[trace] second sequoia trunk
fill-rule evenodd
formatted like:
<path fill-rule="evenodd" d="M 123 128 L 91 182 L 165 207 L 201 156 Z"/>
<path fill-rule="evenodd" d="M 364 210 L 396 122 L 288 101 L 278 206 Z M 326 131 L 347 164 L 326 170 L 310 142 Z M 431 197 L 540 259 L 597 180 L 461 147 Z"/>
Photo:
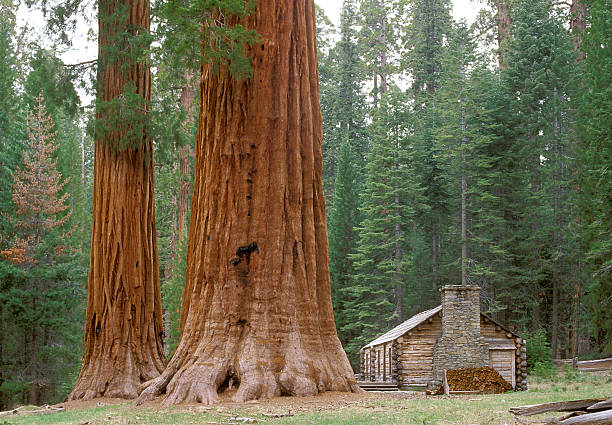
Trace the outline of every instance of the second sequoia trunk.
<path fill-rule="evenodd" d="M 156 239 L 152 153 L 153 145 L 145 128 L 137 131 L 133 124 L 150 120 L 150 73 L 147 65 L 137 61 L 137 56 L 116 58 L 114 49 L 121 39 L 136 40 L 137 35 L 149 31 L 149 0 L 99 1 L 99 52 L 98 71 L 100 104 L 126 99 L 126 87 L 132 87 L 138 101 L 137 105 L 126 102 L 121 105 L 121 113 L 112 116 L 113 122 L 103 108 L 97 107 L 97 119 L 108 131 L 96 134 L 95 146 L 92 233 L 85 335 L 85 352 L 80 376 L 68 400 L 102 397 L 136 398 L 140 384 L 159 375 L 164 368 L 162 315 Z M 131 129 L 134 146 L 122 150 L 118 148 Z M 126 123 L 118 120 L 131 111 L 132 121 Z"/>
<path fill-rule="evenodd" d="M 182 317 L 182 336 L 176 352 L 162 376 L 145 384 L 141 402 L 166 390 L 166 404 L 184 402 L 215 402 L 220 392 L 237 388 L 234 398 L 239 401 L 285 395 L 312 395 L 328 390 L 359 391 L 349 363 L 336 334 L 331 302 L 324 196 L 322 192 L 321 124 L 315 39 L 314 1 L 269 0 L 260 2 L 252 14 L 241 23 L 260 32 L 265 42 L 252 47 L 254 74 L 247 82 L 236 82 L 224 68 L 217 75 L 204 66 L 202 75 L 200 119 L 196 151 L 196 168 L 187 259 L 186 284 Z"/>

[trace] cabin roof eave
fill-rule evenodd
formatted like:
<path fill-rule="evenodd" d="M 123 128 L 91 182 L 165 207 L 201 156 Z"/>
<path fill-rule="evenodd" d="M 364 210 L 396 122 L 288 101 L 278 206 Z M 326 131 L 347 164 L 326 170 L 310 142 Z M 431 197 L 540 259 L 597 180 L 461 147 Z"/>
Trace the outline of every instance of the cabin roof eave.
<path fill-rule="evenodd" d="M 432 309 L 419 313 L 382 335 L 362 347 L 361 350 L 383 344 L 394 340 L 405 334 L 436 314 L 442 311 L 442 304 Z M 481 316 L 485 317 L 491 321 L 491 322 L 505 331 L 511 333 L 514 337 L 521 338 L 522 337 L 496 321 L 486 314 L 481 313 Z"/>
<path fill-rule="evenodd" d="M 362 347 L 362 350 L 366 348 L 371 347 L 392 341 L 403 335 L 436 314 L 442 311 L 442 306 L 440 305 L 434 308 L 417 314 L 379 337 Z"/>

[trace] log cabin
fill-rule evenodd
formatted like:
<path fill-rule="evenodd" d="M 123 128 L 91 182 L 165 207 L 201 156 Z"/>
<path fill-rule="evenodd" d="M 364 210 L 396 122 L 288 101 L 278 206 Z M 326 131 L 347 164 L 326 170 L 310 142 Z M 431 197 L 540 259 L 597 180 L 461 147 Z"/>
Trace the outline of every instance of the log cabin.
<path fill-rule="evenodd" d="M 491 366 L 517 390 L 526 390 L 526 343 L 519 335 L 494 320 L 480 311 L 480 290 L 479 286 L 457 285 L 451 285 L 441 288 L 442 304 L 432 309 L 417 314 L 364 346 L 360 353 L 360 380 L 368 382 L 395 384 L 400 389 L 412 389 L 416 387 L 429 387 L 434 388 L 442 382 L 444 370 L 472 367 L 480 367 Z"/>

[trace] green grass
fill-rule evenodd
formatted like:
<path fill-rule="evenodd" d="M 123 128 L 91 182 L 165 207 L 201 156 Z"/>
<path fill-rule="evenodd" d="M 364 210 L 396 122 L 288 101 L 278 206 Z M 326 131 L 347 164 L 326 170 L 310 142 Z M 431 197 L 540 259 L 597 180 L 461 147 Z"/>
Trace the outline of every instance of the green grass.
<path fill-rule="evenodd" d="M 508 412 L 509 407 L 574 399 L 612 397 L 612 377 L 583 374 L 561 374 L 554 379 L 531 378 L 529 392 L 513 392 L 497 395 L 466 395 L 446 397 L 440 396 L 425 397 L 420 395 L 410 399 L 401 399 L 378 395 L 347 403 L 337 399 L 332 404 L 320 403 L 300 403 L 300 399 L 284 400 L 279 403 L 259 403 L 239 405 L 226 405 L 209 408 L 198 406 L 154 410 L 149 408 L 134 407 L 131 403 L 119 405 L 68 411 L 39 416 L 31 415 L 0 417 L 0 425 L 41 424 L 77 424 L 81 425 L 124 424 L 232 424 L 242 423 L 235 417 L 252 418 L 259 424 L 315 425 L 338 424 L 354 425 L 399 424 L 437 425 L 514 424 L 513 416 Z M 288 417 L 272 418 L 265 413 L 287 413 L 291 410 L 298 413 Z"/>

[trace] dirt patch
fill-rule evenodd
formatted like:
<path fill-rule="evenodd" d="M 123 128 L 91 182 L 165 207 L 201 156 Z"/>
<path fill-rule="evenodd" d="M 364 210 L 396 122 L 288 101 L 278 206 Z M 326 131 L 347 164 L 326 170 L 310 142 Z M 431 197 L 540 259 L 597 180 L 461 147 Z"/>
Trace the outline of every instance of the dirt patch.
<path fill-rule="evenodd" d="M 212 410 L 218 411 L 239 409 L 254 414 L 265 412 L 270 413 L 294 413 L 334 410 L 354 406 L 375 408 L 375 401 L 392 399 L 399 400 L 427 398 L 423 392 L 402 391 L 394 392 L 368 392 L 359 394 L 342 392 L 327 392 L 311 397 L 280 397 L 263 400 L 256 400 L 243 403 L 236 403 L 231 400 L 232 392 L 228 391 L 222 394 L 220 402 L 210 406 L 199 404 L 180 404 L 175 407 L 179 410 L 201 412 Z M 82 401 L 72 401 L 57 404 L 53 407 L 62 407 L 68 410 L 73 410 L 116 405 L 122 405 L 126 408 L 131 408 L 134 401 L 114 398 L 97 398 L 92 400 Z M 164 410 L 162 403 L 164 399 L 160 397 L 152 401 L 144 403 L 142 407 L 154 410 Z"/>

